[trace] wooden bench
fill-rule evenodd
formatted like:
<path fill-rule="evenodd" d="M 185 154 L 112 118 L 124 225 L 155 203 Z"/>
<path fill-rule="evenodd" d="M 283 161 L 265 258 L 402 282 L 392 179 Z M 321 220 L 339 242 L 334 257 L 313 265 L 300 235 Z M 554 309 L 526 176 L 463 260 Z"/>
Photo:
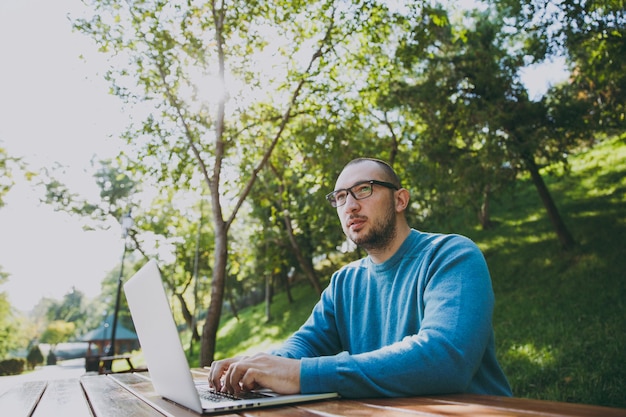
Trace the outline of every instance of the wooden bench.
<path fill-rule="evenodd" d="M 121 355 L 103 356 L 99 357 L 99 362 L 98 373 L 102 375 L 103 374 L 118 373 L 122 372 L 126 373 L 131 372 L 142 372 L 148 370 L 145 368 L 135 368 L 131 360 L 132 356 L 129 354 L 119 354 Z M 112 363 L 120 360 L 125 360 L 128 365 L 128 369 L 121 371 L 116 372 L 112 371 Z"/>

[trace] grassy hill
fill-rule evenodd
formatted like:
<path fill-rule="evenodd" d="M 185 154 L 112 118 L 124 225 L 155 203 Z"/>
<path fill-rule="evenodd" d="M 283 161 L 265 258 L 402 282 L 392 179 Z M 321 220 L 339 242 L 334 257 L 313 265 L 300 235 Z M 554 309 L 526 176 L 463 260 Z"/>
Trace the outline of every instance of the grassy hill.
<path fill-rule="evenodd" d="M 626 244 L 626 136 L 605 141 L 594 148 L 571 158 L 571 168 L 567 173 L 557 169 L 544 171 L 545 179 L 578 245 L 575 251 L 562 252 L 535 189 L 530 182 L 523 182 L 493 203 L 493 218 L 499 225 L 486 232 L 467 222 L 448 230 L 437 231 L 461 233 L 473 238 L 484 252 L 491 270 L 496 298 L 494 322 L 499 358 L 512 384 L 515 396 L 622 407 L 626 407 Z M 262 304 L 240 312 L 240 321 L 225 315 L 218 337 L 218 358 L 264 349 L 281 342 L 305 320 L 317 298 L 307 285 L 294 288 L 295 303 L 288 304 L 284 294 L 277 295 L 271 308 L 273 320 L 265 324 L 265 308 Z"/>
<path fill-rule="evenodd" d="M 497 302 L 495 314 L 495 326 L 501 360 L 517 396 L 579 402 L 626 407 L 626 231 L 626 136 L 603 143 L 571 159 L 571 172 L 546 174 L 546 180 L 570 230 L 579 244 L 570 254 L 562 252 L 533 187 L 529 184 L 518 188 L 514 194 L 500 202 L 497 216 L 500 226 L 492 231 L 471 234 L 484 251 L 492 273 Z"/>

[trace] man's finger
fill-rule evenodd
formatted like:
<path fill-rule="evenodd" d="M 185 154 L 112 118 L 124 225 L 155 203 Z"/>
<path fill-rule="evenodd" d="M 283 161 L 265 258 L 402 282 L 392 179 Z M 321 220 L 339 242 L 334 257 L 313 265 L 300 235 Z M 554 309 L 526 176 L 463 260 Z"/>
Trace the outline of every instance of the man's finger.
<path fill-rule="evenodd" d="M 248 366 L 245 360 L 244 361 L 240 361 L 231 364 L 226 372 L 224 380 L 224 386 L 227 392 L 234 394 L 238 393 L 242 391 L 241 381 L 247 370 Z"/>
<path fill-rule="evenodd" d="M 240 384 L 243 390 L 250 391 L 259 388 L 261 385 L 260 380 L 262 372 L 255 368 L 252 367 L 247 369 L 247 370 L 243 375 L 240 381 Z"/>
<path fill-rule="evenodd" d="M 236 357 L 231 359 L 227 359 L 216 361 L 214 361 L 211 365 L 209 373 L 209 383 L 213 388 L 217 390 L 221 390 L 223 384 L 222 380 L 225 373 L 229 367 L 232 362 L 236 360 Z"/>

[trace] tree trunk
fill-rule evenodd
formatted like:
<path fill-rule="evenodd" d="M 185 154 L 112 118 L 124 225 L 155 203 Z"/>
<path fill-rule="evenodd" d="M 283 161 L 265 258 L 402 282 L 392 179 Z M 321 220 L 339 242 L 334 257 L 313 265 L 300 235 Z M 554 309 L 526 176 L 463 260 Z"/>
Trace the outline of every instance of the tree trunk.
<path fill-rule="evenodd" d="M 228 291 L 227 294 L 228 299 L 231 312 L 237 321 L 239 321 L 238 311 L 235 300 L 232 294 L 232 291 Z"/>
<path fill-rule="evenodd" d="M 216 346 L 216 337 L 221 315 L 224 294 L 227 258 L 227 230 L 223 221 L 221 228 L 216 230 L 215 241 L 215 262 L 211 286 L 211 296 L 205 323 L 203 327 L 200 362 L 200 367 L 208 366 L 213 362 Z"/>
<path fill-rule="evenodd" d="M 268 323 L 272 321 L 271 313 L 272 291 L 271 280 L 271 276 L 268 274 L 266 274 L 265 281 L 265 308 L 266 322 Z"/>
<path fill-rule="evenodd" d="M 195 325 L 195 321 L 192 313 L 190 312 L 182 294 L 175 293 L 176 298 L 178 299 L 181 305 L 181 311 L 185 322 L 188 327 L 192 332 L 192 340 L 196 341 L 200 340 L 200 336 Z"/>
<path fill-rule="evenodd" d="M 548 214 L 548 216 L 554 228 L 563 249 L 568 250 L 572 249 L 576 243 L 564 222 L 541 175 L 533 157 L 531 156 L 524 159 L 533 183 L 538 191 L 540 198 Z"/>
<path fill-rule="evenodd" d="M 200 367 L 208 366 L 213 362 L 215 354 L 217 333 L 222 309 L 225 286 L 226 272 L 228 253 L 228 235 L 229 223 L 224 221 L 221 203 L 220 186 L 221 170 L 226 147 L 224 139 L 226 98 L 225 94 L 218 100 L 217 112 L 214 124 L 215 132 L 215 144 L 214 163 L 211 176 L 209 176 L 199 151 L 192 146 L 209 187 L 211 199 L 214 228 L 214 262 L 211 286 L 211 296 L 203 329 L 200 356 Z M 219 80 L 225 82 L 225 54 L 224 49 L 225 41 L 223 27 L 225 16 L 225 8 L 218 9 L 215 4 L 212 4 L 213 17 L 216 30 L 215 39 L 218 57 Z"/>
<path fill-rule="evenodd" d="M 309 281 L 318 294 L 322 294 L 322 288 L 319 280 L 311 262 L 304 256 L 296 239 L 294 234 L 290 216 L 285 210 L 284 213 L 284 221 L 291 246 L 298 261 Z"/>
<path fill-rule="evenodd" d="M 283 274 L 281 275 L 281 279 L 283 283 L 284 288 L 287 295 L 289 304 L 293 304 L 293 298 L 291 292 L 291 279 L 293 275 L 294 273 L 295 275 L 295 269 L 292 267 L 290 271 L 289 271 L 287 275 Z"/>
<path fill-rule="evenodd" d="M 279 199 L 278 204 L 283 213 L 283 219 L 290 244 L 292 248 L 297 260 L 312 286 L 319 295 L 322 291 L 321 285 L 313 267 L 312 263 L 307 260 L 303 254 L 299 244 L 298 243 L 293 230 L 292 221 L 288 211 L 283 205 L 281 200 Z M 279 191 L 281 195 L 284 193 L 283 177 L 276 167 L 271 163 L 268 164 L 275 176 L 279 179 Z"/>
<path fill-rule="evenodd" d="M 482 202 L 478 212 L 479 221 L 483 230 L 487 230 L 494 226 L 491 221 L 490 214 L 490 187 L 488 183 L 483 190 Z"/>

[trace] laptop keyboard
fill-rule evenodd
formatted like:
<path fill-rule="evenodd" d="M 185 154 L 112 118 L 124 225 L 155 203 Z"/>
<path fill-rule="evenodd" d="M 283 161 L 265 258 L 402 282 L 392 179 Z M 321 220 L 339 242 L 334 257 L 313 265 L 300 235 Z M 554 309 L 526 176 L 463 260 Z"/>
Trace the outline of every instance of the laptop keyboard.
<path fill-rule="evenodd" d="M 218 392 L 210 388 L 201 386 L 197 386 L 197 388 L 199 395 L 202 400 L 213 402 L 220 402 L 242 400 L 258 398 L 264 398 L 265 396 L 261 394 L 253 392 L 242 392 L 237 395 L 233 395 L 226 393 Z"/>

